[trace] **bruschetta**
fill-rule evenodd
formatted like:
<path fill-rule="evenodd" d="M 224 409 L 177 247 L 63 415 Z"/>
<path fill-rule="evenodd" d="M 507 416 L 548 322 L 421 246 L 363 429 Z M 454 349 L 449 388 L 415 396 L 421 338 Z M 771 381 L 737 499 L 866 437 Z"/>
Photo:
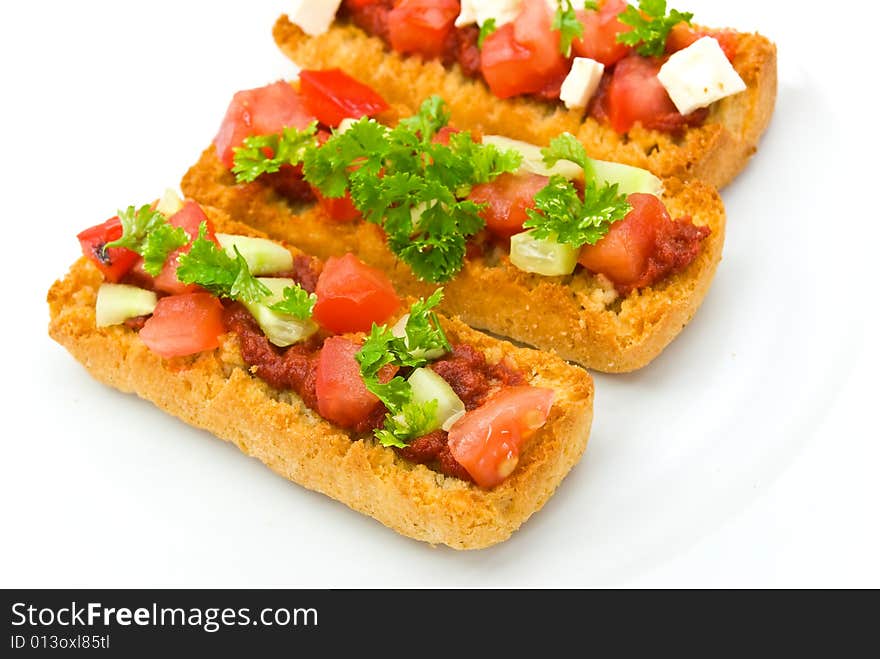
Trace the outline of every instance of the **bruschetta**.
<path fill-rule="evenodd" d="M 608 372 L 628 372 L 649 364 L 687 324 L 704 298 L 721 257 L 725 225 L 724 207 L 715 189 L 703 182 L 659 178 L 644 169 L 589 158 L 581 144 L 569 134 L 557 135 L 546 149 L 502 136 L 459 130 L 450 123 L 444 100 L 432 96 L 413 113 L 401 106 L 391 107 L 377 92 L 339 70 L 306 70 L 294 84 L 283 81 L 235 95 L 216 138 L 181 183 L 186 196 L 225 210 L 255 228 L 325 258 L 350 251 L 389 275 L 396 287 L 407 295 L 427 296 L 442 283 L 445 291 L 441 309 L 472 326 L 547 350 L 592 369 Z"/>
<path fill-rule="evenodd" d="M 667 2 L 639 2 L 638 8 L 619 0 L 582 3 L 565 0 L 502 0 L 495 2 L 444 0 L 348 0 L 324 3 L 298 2 L 273 27 L 276 44 L 297 64 L 305 69 L 339 68 L 373 87 L 389 101 L 413 107 L 434 93 L 448 101 L 454 123 L 460 127 L 505 135 L 543 146 L 563 131 L 577 136 L 592 157 L 643 167 L 664 178 L 700 179 L 720 189 L 734 179 L 755 152 L 774 112 L 777 78 L 775 45 L 763 36 L 726 29 L 707 29 L 692 23 L 692 14 L 667 8 Z"/>
<path fill-rule="evenodd" d="M 387 277 L 348 254 L 323 262 L 233 221 L 224 213 L 169 194 L 156 204 L 130 208 L 78 235 L 84 255 L 49 292 L 50 334 L 103 383 L 151 401 L 160 408 L 235 445 L 290 480 L 326 494 L 411 538 L 461 549 L 478 549 L 504 540 L 547 501 L 585 450 L 592 418 L 593 386 L 589 375 L 554 356 L 513 346 L 470 329 L 458 320 L 440 317 L 432 310 L 442 293 L 420 300 L 400 299 Z"/>

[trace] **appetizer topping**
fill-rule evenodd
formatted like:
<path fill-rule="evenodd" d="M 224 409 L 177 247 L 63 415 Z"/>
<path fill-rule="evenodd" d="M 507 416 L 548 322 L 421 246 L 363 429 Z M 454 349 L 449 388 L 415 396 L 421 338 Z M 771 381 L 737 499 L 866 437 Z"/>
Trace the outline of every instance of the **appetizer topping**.
<path fill-rule="evenodd" d="M 579 57 L 575 57 L 570 71 L 562 85 L 560 93 L 560 99 L 568 109 L 586 108 L 590 100 L 598 89 L 605 69 L 603 64 L 591 59 Z"/>
<path fill-rule="evenodd" d="M 335 333 L 357 332 L 368 331 L 373 324 L 385 322 L 399 309 L 400 301 L 389 278 L 382 272 L 365 264 L 350 253 L 340 258 L 332 257 L 325 264 L 316 286 L 317 302 L 314 307 L 314 319 L 324 328 Z"/>
<path fill-rule="evenodd" d="M 182 228 L 171 225 L 163 214 L 149 206 L 143 206 L 136 212 L 134 206 L 130 206 L 127 210 L 118 212 L 123 229 L 122 237 L 105 246 L 109 248 L 124 247 L 143 257 L 143 269 L 152 276 L 159 275 L 170 253 L 189 243 L 191 239 Z"/>
<path fill-rule="evenodd" d="M 316 36 L 325 33 L 330 27 L 343 0 L 294 0 L 289 17 L 292 22 L 302 28 L 304 32 L 312 36 Z"/>
<path fill-rule="evenodd" d="M 573 273 L 577 265 L 580 252 L 578 248 L 570 246 L 552 239 L 542 239 L 536 236 L 535 231 L 527 231 L 516 235 L 511 238 L 510 251 L 510 261 L 516 267 L 525 272 L 547 276 L 565 276 Z"/>
<path fill-rule="evenodd" d="M 252 182 L 262 175 L 279 172 L 283 167 L 302 162 L 307 149 L 314 146 L 317 132 L 317 122 L 313 121 L 305 128 L 301 130 L 293 127 L 285 127 L 277 134 L 249 136 L 243 140 L 243 146 L 233 146 L 233 165 L 232 170 L 238 182 Z"/>
<path fill-rule="evenodd" d="M 618 41 L 629 46 L 635 47 L 639 54 L 645 56 L 659 56 L 664 53 L 668 36 L 673 27 L 682 23 L 690 24 L 694 14 L 671 9 L 667 14 L 667 0 L 639 0 L 639 10 L 630 5 L 619 15 L 619 21 L 632 27 L 631 31 L 623 32 L 618 35 Z"/>
<path fill-rule="evenodd" d="M 158 300 L 156 293 L 136 287 L 122 284 L 104 283 L 99 288 L 96 301 L 96 327 L 106 327 L 121 324 L 130 319 L 152 314 L 157 304 Z"/>
<path fill-rule="evenodd" d="M 442 289 L 415 303 L 393 327 L 383 324 L 397 312 L 400 302 L 388 278 L 349 255 L 328 261 L 322 268 L 307 256 L 292 257 L 283 246 L 265 239 L 215 233 L 198 206 L 167 194 L 161 203 L 120 214 L 125 218 L 93 229 L 95 245 L 109 236 L 131 247 L 87 248 L 97 266 L 109 267 L 100 257 L 114 249 L 138 259 L 137 252 L 171 230 L 183 234 L 156 276 L 129 258 L 128 272 L 112 271 L 113 276 L 131 278 L 155 289 L 149 290 L 126 284 L 104 283 L 98 289 L 94 321 L 98 327 L 123 324 L 137 333 L 147 348 L 167 360 L 219 349 L 223 334 L 234 332 L 241 357 L 251 373 L 275 388 L 292 390 L 325 419 L 357 434 L 374 433 L 380 444 L 396 448 L 402 456 L 463 480 L 496 484 L 502 481 L 488 479 L 472 466 L 466 468 L 454 457 L 446 436 L 492 396 L 509 388 L 525 389 L 522 375 L 503 362 L 489 366 L 483 354 L 464 344 L 452 348 L 434 311 L 442 298 Z M 181 286 L 195 290 L 165 296 L 158 284 L 168 271 Z M 480 449 L 472 447 L 467 455 L 473 463 L 492 464 L 498 449 L 493 440 L 485 443 L 486 456 L 474 458 Z M 502 463 L 493 469 L 496 476 L 507 477 L 517 463 L 509 449 Z M 525 395 L 521 415 L 529 428 L 538 427 L 540 415 L 531 410 Z M 255 277 L 255 273 L 279 274 L 286 270 L 295 277 Z M 188 249 L 168 270 L 169 260 L 182 248 Z M 173 213 L 170 223 L 158 208 Z M 194 232 L 193 220 L 204 218 Z M 314 314 L 325 332 L 310 318 Z M 361 332 L 371 326 L 366 338 Z"/>
<path fill-rule="evenodd" d="M 658 78 L 681 114 L 686 115 L 729 96 L 745 91 L 747 86 L 727 58 L 718 41 L 710 37 L 703 37 L 688 47 L 672 55 L 659 71 Z"/>
<path fill-rule="evenodd" d="M 450 429 L 448 441 L 450 450 L 454 458 L 464 467 L 479 486 L 486 488 L 494 487 L 504 481 L 516 467 L 525 442 L 547 422 L 555 393 L 551 390 L 533 387 L 512 387 L 503 389 L 482 406 L 469 412 Z"/>
<path fill-rule="evenodd" d="M 466 76 L 482 76 L 495 96 L 503 98 L 526 94 L 549 100 L 559 100 L 569 109 L 588 108 L 591 115 L 621 133 L 627 133 L 638 120 L 645 128 L 674 133 L 703 122 L 708 115 L 692 111 L 706 105 L 674 104 L 656 77 L 666 57 L 690 46 L 703 36 L 716 37 L 727 58 L 732 61 L 737 49 L 737 34 L 731 31 L 709 32 L 690 27 L 691 13 L 668 9 L 666 0 L 639 0 L 637 8 L 622 0 L 577 1 L 571 0 L 509 0 L 465 1 L 459 4 L 451 0 L 347 0 L 345 13 L 362 29 L 385 40 L 395 51 L 439 59 L 447 66 L 457 62 Z M 610 102 L 603 91 L 616 79 L 619 93 Z M 701 63 L 687 63 L 695 68 L 681 78 L 699 80 Z M 639 60 L 642 67 L 630 65 L 618 74 L 618 63 L 627 59 Z M 644 100 L 627 90 L 643 83 L 647 85 Z M 580 63 L 572 57 L 589 59 L 593 64 Z"/>
<path fill-rule="evenodd" d="M 359 119 L 365 116 L 374 116 L 389 109 L 386 101 L 370 87 L 356 80 L 339 69 L 301 71 L 299 78 L 301 94 L 309 111 L 325 126 L 339 126 L 345 119 Z"/>
<path fill-rule="evenodd" d="M 104 223 L 85 230 L 77 235 L 83 253 L 101 272 L 109 282 L 119 282 L 131 269 L 139 258 L 137 254 L 125 248 L 107 248 L 108 244 L 122 237 L 123 229 L 119 217 L 114 217 Z"/>
<path fill-rule="evenodd" d="M 219 345 L 219 337 L 226 331 L 223 321 L 223 306 L 216 297 L 208 293 L 188 293 L 160 298 L 152 316 L 148 319 L 139 333 L 140 338 L 151 351 L 164 358 L 182 357 L 216 349 Z"/>

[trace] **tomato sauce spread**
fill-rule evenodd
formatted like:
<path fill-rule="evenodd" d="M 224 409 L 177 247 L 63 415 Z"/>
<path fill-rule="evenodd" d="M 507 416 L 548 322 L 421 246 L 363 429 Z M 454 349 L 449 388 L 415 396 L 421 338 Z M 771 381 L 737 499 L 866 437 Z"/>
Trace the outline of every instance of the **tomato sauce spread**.
<path fill-rule="evenodd" d="M 482 405 L 488 397 L 500 387 L 526 384 L 523 375 L 503 361 L 494 365 L 488 364 L 483 354 L 470 346 L 456 343 L 451 354 L 433 363 L 430 368 L 443 378 L 451 387 L 470 411 Z"/>
<path fill-rule="evenodd" d="M 461 479 L 468 482 L 473 480 L 465 468 L 453 457 L 448 444 L 448 433 L 442 430 L 438 430 L 413 441 L 406 449 L 396 449 L 399 455 L 412 463 L 433 465 L 443 474 Z"/>
<path fill-rule="evenodd" d="M 303 176 L 303 169 L 301 165 L 293 166 L 284 164 L 278 172 L 261 174 L 260 184 L 268 185 L 280 196 L 292 204 L 314 202 L 316 198 L 311 187 L 305 180 Z"/>
<path fill-rule="evenodd" d="M 651 285 L 669 276 L 683 271 L 696 259 L 700 252 L 702 242 L 711 232 L 710 227 L 694 225 L 689 216 L 673 221 L 664 223 L 656 238 L 655 250 L 649 259 L 648 267 L 641 279 L 628 285 L 621 285 L 617 287 L 620 294 L 626 296 L 634 290 Z"/>

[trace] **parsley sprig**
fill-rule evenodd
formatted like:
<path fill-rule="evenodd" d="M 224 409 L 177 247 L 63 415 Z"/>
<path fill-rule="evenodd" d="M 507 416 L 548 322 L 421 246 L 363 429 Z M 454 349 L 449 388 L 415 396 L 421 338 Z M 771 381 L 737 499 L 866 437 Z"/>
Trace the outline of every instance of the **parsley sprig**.
<path fill-rule="evenodd" d="M 123 228 L 123 234 L 119 239 L 105 245 L 103 249 L 118 247 L 123 247 L 135 252 L 144 258 L 144 270 L 153 277 L 159 275 L 170 253 L 188 243 L 191 239 L 182 228 L 171 225 L 163 214 L 148 205 L 145 205 L 136 210 L 134 206 L 130 206 L 124 211 L 119 211 L 118 215 Z"/>
<path fill-rule="evenodd" d="M 270 289 L 252 275 L 246 261 L 236 247 L 234 259 L 207 237 L 207 225 L 203 222 L 199 229 L 199 234 L 188 253 L 180 256 L 177 276 L 182 283 L 199 285 L 217 296 L 248 303 L 261 304 L 271 295 Z M 292 316 L 300 320 L 307 320 L 310 316 L 317 298 L 297 285 L 283 289 L 283 299 L 268 307 L 274 311 Z"/>
<path fill-rule="evenodd" d="M 624 218 L 632 208 L 625 195 L 620 194 L 618 184 L 599 186 L 592 177 L 592 162 L 581 143 L 569 133 L 564 133 L 553 140 L 549 146 L 541 151 L 545 162 L 550 168 L 563 159 L 577 163 L 584 169 L 586 182 L 582 197 L 572 182 L 560 175 L 552 175 L 547 186 L 535 196 L 535 209 L 527 209 L 528 218 L 524 224 L 525 228 L 532 229 L 535 238 L 568 244 L 577 248 L 587 244 L 594 245 L 607 234 L 612 224 Z"/>
<path fill-rule="evenodd" d="M 486 39 L 497 30 L 497 20 L 494 18 L 489 18 L 480 26 L 480 30 L 478 38 L 478 46 L 481 50 Z"/>
<path fill-rule="evenodd" d="M 388 410 L 383 429 L 377 430 L 375 435 L 382 445 L 406 448 L 408 441 L 426 434 L 435 418 L 437 409 L 437 401 L 431 401 L 424 405 L 418 405 L 412 401 L 412 387 L 400 374 L 385 383 L 381 382 L 379 375 L 383 368 L 390 365 L 400 368 L 417 368 L 427 365 L 429 356 L 450 351 L 451 346 L 433 309 L 441 302 L 443 293 L 441 288 L 428 298 L 420 300 L 413 304 L 404 330 L 405 336 L 395 336 L 392 330 L 385 325 L 373 325 L 371 332 L 356 356 L 366 387 L 381 400 Z"/>
<path fill-rule="evenodd" d="M 633 27 L 632 31 L 619 33 L 617 37 L 618 42 L 635 47 L 639 54 L 645 56 L 663 56 L 669 34 L 673 27 L 682 22 L 690 24 L 694 14 L 688 12 L 683 12 L 673 9 L 667 13 L 667 0 L 640 0 L 638 10 L 630 4 L 618 17 L 619 21 Z"/>
<path fill-rule="evenodd" d="M 254 182 L 261 174 L 278 172 L 282 166 L 289 164 L 297 164 L 303 160 L 306 150 L 315 146 L 316 142 L 317 122 L 313 122 L 303 130 L 292 127 L 285 127 L 281 134 L 247 137 L 241 147 L 234 148 L 234 165 L 232 170 L 238 182 Z"/>
<path fill-rule="evenodd" d="M 424 102 L 416 115 L 404 119 L 393 130 L 365 117 L 342 133 L 336 133 L 321 147 L 305 152 L 304 177 L 328 198 L 342 197 L 349 189 L 354 204 L 367 220 L 382 227 L 386 233 L 389 247 L 421 279 L 438 283 L 450 280 L 462 268 L 467 239 L 482 229 L 485 223 L 479 216 L 480 206 L 464 199 L 473 185 L 490 181 L 503 173 L 516 171 L 521 164 L 522 156 L 514 151 L 502 151 L 493 145 L 476 144 L 468 132 L 450 134 L 448 144 L 434 143 L 433 138 L 449 122 L 449 112 L 443 100 L 435 96 Z"/>
<path fill-rule="evenodd" d="M 561 37 L 560 44 L 560 51 L 566 57 L 571 57 L 572 44 L 574 40 L 583 37 L 584 31 L 584 27 L 577 16 L 571 0 L 558 0 L 556 9 L 551 27 L 552 30 L 560 32 Z"/>

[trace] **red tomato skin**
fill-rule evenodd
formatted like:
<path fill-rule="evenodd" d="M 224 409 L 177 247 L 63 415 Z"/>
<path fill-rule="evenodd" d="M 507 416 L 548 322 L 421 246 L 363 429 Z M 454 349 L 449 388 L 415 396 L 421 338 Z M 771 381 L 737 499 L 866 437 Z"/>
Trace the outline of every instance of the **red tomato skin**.
<path fill-rule="evenodd" d="M 241 146 L 245 138 L 252 136 L 276 134 L 286 127 L 304 128 L 316 118 L 307 110 L 300 94 L 286 81 L 279 81 L 270 85 L 255 89 L 241 91 L 235 94 L 218 133 L 214 140 L 214 146 L 218 157 L 228 169 L 233 166 L 234 148 Z"/>
<path fill-rule="evenodd" d="M 217 298 L 208 293 L 188 293 L 161 298 L 151 318 L 147 320 L 139 334 L 142 340 L 152 352 L 164 358 L 182 357 L 219 348 L 219 338 L 225 331 L 223 320 L 223 306 Z"/>
<path fill-rule="evenodd" d="M 323 195 L 317 187 L 312 186 L 312 190 L 322 209 L 329 218 L 335 222 L 344 223 L 352 222 L 362 218 L 360 211 L 355 207 L 349 191 L 346 191 L 345 196 L 338 198 L 330 198 Z"/>
<path fill-rule="evenodd" d="M 617 133 L 626 133 L 639 121 L 648 129 L 668 115 L 680 115 L 671 99 L 657 77 L 662 64 L 659 60 L 633 55 L 617 62 L 607 90 L 607 105 L 608 117 L 612 127 Z"/>
<path fill-rule="evenodd" d="M 505 173 L 492 182 L 475 186 L 468 198 L 478 204 L 488 204 L 479 214 L 485 220 L 488 229 L 497 238 L 508 239 L 524 230 L 523 223 L 528 219 L 527 210 L 535 207 L 534 196 L 547 186 L 550 178 L 536 174 L 520 175 Z"/>
<path fill-rule="evenodd" d="M 730 62 L 735 60 L 739 47 L 739 35 L 736 31 L 727 29 L 721 30 L 708 30 L 695 28 L 684 23 L 680 23 L 671 30 L 667 40 L 666 49 L 667 54 L 671 54 L 687 48 L 699 39 L 705 36 L 709 36 L 716 39 Z"/>
<path fill-rule="evenodd" d="M 608 234 L 593 246 L 585 245 L 579 257 L 579 263 L 592 272 L 603 274 L 616 284 L 626 284 L 637 281 L 648 269 L 650 258 L 653 252 L 659 224 L 672 221 L 662 202 L 656 196 L 645 194 L 632 194 L 627 198 L 633 208 L 625 218 L 613 224 Z"/>
<path fill-rule="evenodd" d="M 391 47 L 398 52 L 408 54 L 419 54 L 426 58 L 441 57 L 445 52 L 447 39 L 454 28 L 454 22 L 460 12 L 460 3 L 456 0 L 400 0 L 388 15 L 388 25 Z"/>
<path fill-rule="evenodd" d="M 479 486 L 487 489 L 497 486 L 507 478 L 518 460 L 522 445 L 548 418 L 555 394 L 553 390 L 528 386 L 519 386 L 504 388 L 478 408 L 469 412 L 451 428 L 448 438 L 449 448 L 456 461 L 463 466 Z"/>
<path fill-rule="evenodd" d="M 560 87 L 568 72 L 568 61 L 559 51 L 560 33 L 551 29 L 551 18 L 545 0 L 525 0 L 520 14 L 514 22 L 503 25 L 485 40 L 482 51 L 481 66 L 483 75 L 493 94 L 502 99 L 524 94 L 539 94 L 558 97 Z"/>
<path fill-rule="evenodd" d="M 348 75 L 339 69 L 305 70 L 300 72 L 300 93 L 308 111 L 316 117 L 321 124 L 336 128 L 344 118 L 358 119 L 365 116 L 373 116 L 388 109 L 388 105 L 382 97 L 371 88 Z"/>
<path fill-rule="evenodd" d="M 192 242 L 198 237 L 200 225 L 204 222 L 207 228 L 206 238 L 218 245 L 213 224 L 198 204 L 192 201 L 186 201 L 182 209 L 167 220 L 174 226 L 183 228 L 192 239 L 190 243 L 176 250 L 169 255 L 161 272 L 152 281 L 152 287 L 156 290 L 174 295 L 197 292 L 201 289 L 195 285 L 185 285 L 177 279 L 178 258 L 183 254 L 188 253 L 192 246 Z M 139 259 L 134 269 L 142 277 L 150 278 L 148 274 L 143 270 L 143 259 Z"/>
<path fill-rule="evenodd" d="M 572 46 L 573 52 L 576 56 L 589 58 L 602 63 L 607 67 L 612 66 L 632 52 L 632 47 L 628 46 L 617 41 L 617 34 L 630 31 L 634 28 L 621 22 L 617 18 L 627 5 L 626 0 L 606 0 L 598 11 L 580 10 L 576 12 L 579 19 L 584 28 L 584 33 L 582 38 L 574 40 Z"/>
<path fill-rule="evenodd" d="M 126 248 L 115 248 L 104 249 L 105 245 L 122 237 L 123 230 L 119 217 L 114 217 L 102 224 L 92 227 L 81 232 L 77 236 L 83 253 L 102 273 L 107 281 L 114 283 L 118 282 L 132 269 L 139 258 L 138 254 Z"/>
<path fill-rule="evenodd" d="M 371 416 L 380 403 L 379 399 L 366 389 L 359 366 L 355 357 L 361 346 L 348 338 L 340 337 L 331 337 L 325 340 L 318 358 L 316 381 L 317 409 L 322 417 L 344 428 L 353 429 Z"/>
<path fill-rule="evenodd" d="M 325 329 L 337 334 L 369 331 L 373 323 L 384 323 L 400 307 L 400 301 L 388 277 L 380 271 L 365 264 L 350 253 L 340 258 L 332 257 L 327 260 L 316 286 L 317 301 L 313 313 L 314 320 Z"/>

